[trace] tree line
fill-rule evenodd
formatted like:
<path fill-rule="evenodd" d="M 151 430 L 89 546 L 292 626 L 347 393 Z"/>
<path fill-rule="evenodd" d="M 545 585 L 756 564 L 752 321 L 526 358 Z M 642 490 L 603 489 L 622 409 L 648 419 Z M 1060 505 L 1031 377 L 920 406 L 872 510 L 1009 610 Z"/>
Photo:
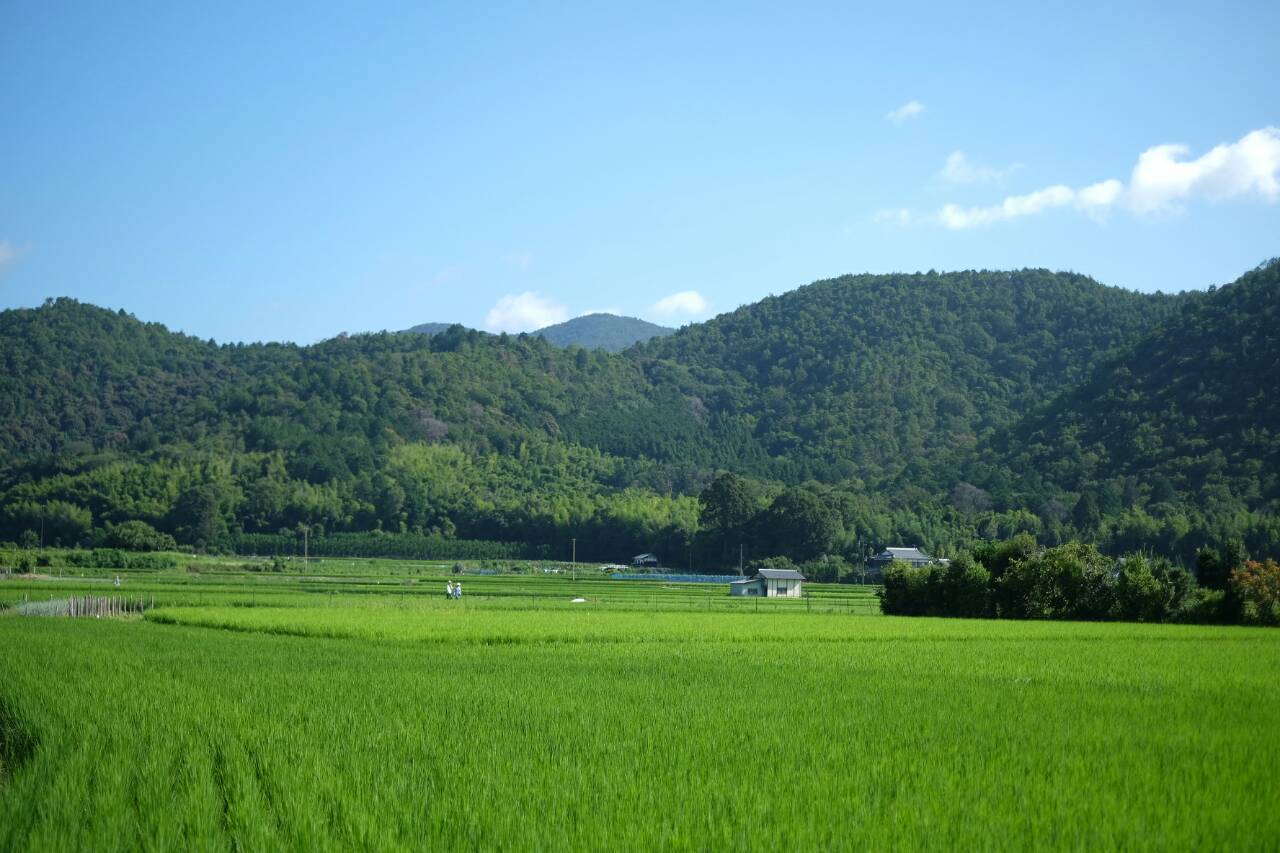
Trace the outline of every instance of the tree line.
<path fill-rule="evenodd" d="M 1038 545 L 1032 537 L 1025 535 L 965 551 L 948 561 L 917 567 L 894 561 L 884 570 L 881 607 L 889 615 L 990 618 L 1280 625 L 1280 566 L 1274 559 L 1250 560 L 1238 541 L 1221 548 L 1201 548 L 1193 572 L 1163 557 L 1138 552 L 1109 558 L 1091 544 L 1075 542 L 1048 548 Z"/>

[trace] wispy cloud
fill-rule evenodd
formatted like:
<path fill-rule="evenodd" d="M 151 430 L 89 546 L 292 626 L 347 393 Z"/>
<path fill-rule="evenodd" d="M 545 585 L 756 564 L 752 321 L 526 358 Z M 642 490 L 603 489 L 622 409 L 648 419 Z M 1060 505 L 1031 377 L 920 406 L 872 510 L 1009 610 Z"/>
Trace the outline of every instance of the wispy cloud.
<path fill-rule="evenodd" d="M 2 240 L 0 243 L 0 274 L 3 274 L 21 255 L 25 253 L 25 248 L 18 247 L 8 240 Z"/>
<path fill-rule="evenodd" d="M 519 294 L 509 294 L 502 296 L 486 315 L 485 324 L 486 329 L 492 332 L 521 332 L 532 331 L 567 320 L 569 316 L 567 308 L 530 290 Z"/>
<path fill-rule="evenodd" d="M 900 124 L 906 121 L 919 117 L 925 110 L 925 105 L 916 100 L 912 100 L 893 110 L 886 114 L 885 118 L 890 121 L 896 124 Z"/>
<path fill-rule="evenodd" d="M 876 213 L 875 220 L 903 225 L 929 220 L 953 230 L 965 230 L 1035 215 L 1054 209 L 1071 209 L 1101 221 L 1117 210 L 1124 210 L 1140 217 L 1181 213 L 1187 203 L 1197 200 L 1220 202 L 1252 198 L 1268 203 L 1280 202 L 1280 128 L 1270 126 L 1250 132 L 1234 143 L 1221 143 L 1198 158 L 1189 159 L 1190 147 L 1178 144 L 1161 144 L 1141 152 L 1127 184 L 1113 177 L 1079 188 L 1058 184 L 1020 195 L 1011 195 L 994 205 L 965 207 L 949 202 L 931 216 L 919 216 L 907 209 Z"/>
<path fill-rule="evenodd" d="M 948 156 L 937 176 L 945 183 L 955 185 L 968 185 L 999 182 L 1022 166 L 1016 163 L 1000 168 L 972 162 L 962 150 L 955 150 Z"/>
<path fill-rule="evenodd" d="M 652 312 L 668 317 L 680 315 L 697 316 L 706 313 L 709 307 L 708 301 L 696 290 L 688 290 L 672 294 L 660 300 L 652 306 Z"/>
<path fill-rule="evenodd" d="M 1007 197 L 998 205 L 964 208 L 954 204 L 945 204 L 938 214 L 938 221 L 947 228 L 958 230 L 987 225 L 1000 221 L 1036 214 L 1046 210 L 1065 206 L 1071 203 L 1075 195 L 1071 189 L 1063 185 L 1056 185 L 1027 194 Z"/>

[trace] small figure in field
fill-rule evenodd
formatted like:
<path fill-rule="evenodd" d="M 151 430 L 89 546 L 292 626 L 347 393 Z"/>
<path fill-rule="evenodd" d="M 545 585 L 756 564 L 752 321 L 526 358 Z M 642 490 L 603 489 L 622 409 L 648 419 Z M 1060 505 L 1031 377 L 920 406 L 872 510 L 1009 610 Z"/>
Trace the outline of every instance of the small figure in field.
<path fill-rule="evenodd" d="M 447 581 L 446 586 L 446 598 L 450 599 L 454 598 L 455 593 L 454 588 L 452 581 Z"/>
<path fill-rule="evenodd" d="M 458 582 L 454 587 L 454 599 L 460 600 L 462 596 L 461 582 Z"/>
<path fill-rule="evenodd" d="M 116 574 L 114 581 L 114 586 L 116 587 L 120 587 L 121 585 L 121 581 L 120 577 Z"/>

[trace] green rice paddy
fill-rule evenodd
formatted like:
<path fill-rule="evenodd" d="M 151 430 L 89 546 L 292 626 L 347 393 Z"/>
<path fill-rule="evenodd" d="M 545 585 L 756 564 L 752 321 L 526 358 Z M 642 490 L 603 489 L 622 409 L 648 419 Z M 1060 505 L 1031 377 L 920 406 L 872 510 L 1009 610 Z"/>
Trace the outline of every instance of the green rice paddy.
<path fill-rule="evenodd" d="M 816 587 L 809 602 L 731 601 L 726 587 L 555 577 L 465 575 L 462 602 L 443 600 L 444 569 L 374 566 L 358 571 L 280 577 L 223 569 L 126 577 L 122 592 L 157 599 L 144 619 L 0 617 L 0 849 L 524 849 L 1189 848 L 1275 849 L 1280 840 L 1280 632 L 1242 628 L 902 619 L 874 616 L 871 589 Z M 96 577 L 0 581 L 0 602 L 55 598 L 81 588 L 109 595 L 108 572 Z"/>

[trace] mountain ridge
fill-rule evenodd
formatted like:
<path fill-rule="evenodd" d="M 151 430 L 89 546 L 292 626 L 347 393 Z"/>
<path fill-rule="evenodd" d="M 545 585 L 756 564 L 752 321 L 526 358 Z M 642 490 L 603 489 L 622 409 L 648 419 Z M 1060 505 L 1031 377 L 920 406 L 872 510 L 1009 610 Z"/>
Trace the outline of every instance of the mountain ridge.
<path fill-rule="evenodd" d="M 538 329 L 527 334 L 542 337 L 561 347 L 580 346 L 588 350 L 601 349 L 611 352 L 618 352 L 630 346 L 673 333 L 675 329 L 648 322 L 638 318 L 601 312 L 596 312 Z M 405 330 L 405 332 L 431 335 L 443 333 L 456 324 L 431 322 L 420 324 Z"/>
<path fill-rule="evenodd" d="M 818 497 L 838 518 L 837 553 L 854 554 L 871 542 L 911 541 L 942 552 L 991 535 L 1030 532 L 1048 543 L 1085 534 L 1103 543 L 1138 541 L 1185 559 L 1200 544 L 1234 534 L 1258 546 L 1280 542 L 1270 467 L 1280 429 L 1270 408 L 1247 409 L 1258 423 L 1210 434 L 1203 415 L 1180 426 L 1190 442 L 1218 441 L 1225 463 L 1200 460 L 1196 483 L 1166 458 L 1159 483 L 1143 483 L 1141 466 L 1099 466 L 1103 451 L 1057 453 L 1090 429 L 1100 386 L 1122 386 L 1126 359 L 1177 366 L 1177 374 L 1125 388 L 1138 410 L 1162 391 L 1193 395 L 1195 367 L 1167 345 L 1143 356 L 1142 341 L 1189 335 L 1178 323 L 1192 323 L 1208 347 L 1243 330 L 1248 341 L 1213 381 L 1247 375 L 1252 399 L 1272 390 L 1270 321 L 1279 289 L 1268 266 L 1213 294 L 1136 294 L 1080 276 L 1037 270 L 842 277 L 816 282 L 617 353 L 561 348 L 538 336 L 494 336 L 454 325 L 434 335 L 360 334 L 313 344 L 213 344 L 72 300 L 52 300 L 40 308 L 0 312 L 0 539 L 22 533 L 39 507 L 59 506 L 92 528 L 138 517 L 191 543 L 306 524 L 329 531 L 423 531 L 470 538 L 548 542 L 571 535 L 594 543 L 602 557 L 634 548 L 672 550 L 697 539 L 697 495 L 721 471 L 745 476 L 758 502 L 797 488 Z M 1208 309 L 1233 291 L 1248 295 L 1246 310 Z M 1118 447 L 1126 431 L 1099 427 L 1097 446 Z M 1053 433 L 1055 418 L 1076 432 Z"/>

